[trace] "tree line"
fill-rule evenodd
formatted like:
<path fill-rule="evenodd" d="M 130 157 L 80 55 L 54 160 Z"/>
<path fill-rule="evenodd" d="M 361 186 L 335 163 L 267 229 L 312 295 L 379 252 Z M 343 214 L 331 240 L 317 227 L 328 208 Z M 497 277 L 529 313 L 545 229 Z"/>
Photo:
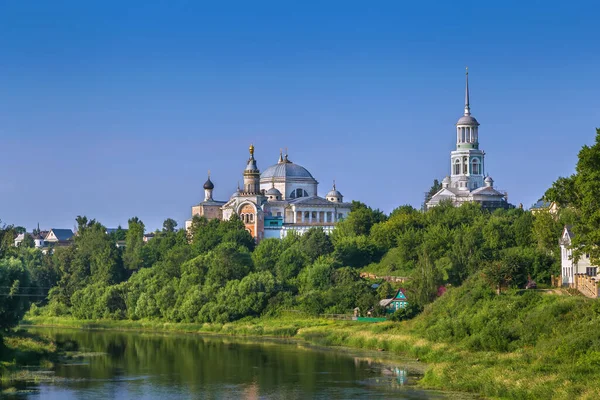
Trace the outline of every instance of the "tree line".
<path fill-rule="evenodd" d="M 145 225 L 138 217 L 131 218 L 126 229 L 119 229 L 109 234 L 100 222 L 83 216 L 76 217 L 77 233 L 71 246 L 57 248 L 45 255 L 26 240 L 18 248 L 12 245 L 20 228 L 1 226 L 0 232 L 0 329 L 5 330 L 16 324 L 33 302 L 32 313 L 92 319 L 160 319 L 171 321 L 224 323 L 242 318 L 277 314 L 283 310 L 299 310 L 311 314 L 350 312 L 354 307 L 379 313 L 378 301 L 393 294 L 397 288 L 383 281 L 379 287 L 359 276 L 360 271 L 407 277 L 404 285 L 411 307 L 399 313 L 399 318 L 410 317 L 434 300 L 449 286 L 459 286 L 471 276 L 478 275 L 499 291 L 509 287 L 523 288 L 529 279 L 541 284 L 550 282 L 550 275 L 560 273 L 559 239 L 563 225 L 573 225 L 576 256 L 587 251 L 596 263 L 600 256 L 600 133 L 598 129 L 595 145 L 582 147 L 575 175 L 559 178 L 544 196 L 560 205 L 560 212 L 552 215 L 547 209 L 534 213 L 518 208 L 489 212 L 473 202 L 455 208 L 447 202 L 424 212 L 409 206 L 400 206 L 387 215 L 360 202 L 353 202 L 351 214 L 329 235 L 315 227 L 302 236 L 290 234 L 282 240 L 264 239 L 257 245 L 237 216 L 228 221 L 194 217 L 191 230 L 177 230 L 175 221 L 169 218 L 151 240 L 144 242 Z"/>

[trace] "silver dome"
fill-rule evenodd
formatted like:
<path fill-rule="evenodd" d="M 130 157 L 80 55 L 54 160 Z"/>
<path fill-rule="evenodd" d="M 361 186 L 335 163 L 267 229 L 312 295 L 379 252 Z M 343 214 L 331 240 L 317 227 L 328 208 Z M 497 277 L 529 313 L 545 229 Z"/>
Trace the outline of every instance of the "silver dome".
<path fill-rule="evenodd" d="M 290 162 L 282 162 L 268 167 L 265 171 L 261 173 L 261 180 L 270 180 L 274 178 L 302 178 L 309 179 L 314 181 L 314 179 L 310 172 L 303 167 L 297 164 Z"/>
<path fill-rule="evenodd" d="M 277 189 L 274 187 L 273 187 L 266 191 L 266 195 L 271 196 L 281 196 L 281 192 Z"/>
<path fill-rule="evenodd" d="M 478 126 L 480 125 L 476 119 L 470 115 L 465 115 L 461 117 L 456 124 L 457 125 L 465 125 Z"/>

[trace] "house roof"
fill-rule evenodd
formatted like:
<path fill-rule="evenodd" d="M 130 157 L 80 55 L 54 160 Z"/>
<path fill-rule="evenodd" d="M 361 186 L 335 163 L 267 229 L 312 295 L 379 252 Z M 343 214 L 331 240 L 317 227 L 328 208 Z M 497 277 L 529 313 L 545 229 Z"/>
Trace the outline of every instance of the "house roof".
<path fill-rule="evenodd" d="M 51 229 L 50 232 L 54 233 L 54 234 L 57 238 L 60 241 L 66 241 L 72 238 L 74 235 L 73 231 L 70 229 Z"/>
<path fill-rule="evenodd" d="M 380 300 L 379 304 L 383 307 L 385 307 L 395 300 L 407 301 L 407 298 L 405 293 L 403 289 L 401 287 L 392 298 Z"/>
<path fill-rule="evenodd" d="M 551 204 L 551 203 L 542 199 L 539 199 L 535 204 L 530 207 L 530 209 L 536 209 L 549 208 Z"/>

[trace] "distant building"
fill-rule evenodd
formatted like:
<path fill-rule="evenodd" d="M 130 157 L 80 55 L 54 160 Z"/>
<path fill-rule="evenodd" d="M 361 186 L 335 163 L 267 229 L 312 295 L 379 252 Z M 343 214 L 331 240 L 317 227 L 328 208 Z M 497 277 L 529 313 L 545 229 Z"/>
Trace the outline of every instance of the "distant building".
<path fill-rule="evenodd" d="M 541 212 L 546 211 L 553 215 L 554 215 L 558 214 L 559 208 L 557 203 L 555 202 L 551 202 L 540 199 L 533 205 L 529 209 L 532 214 L 535 214 Z"/>
<path fill-rule="evenodd" d="M 227 220 L 234 214 L 239 216 L 246 228 L 257 241 L 267 238 L 283 238 L 291 231 L 301 234 L 313 227 L 321 227 L 327 233 L 331 232 L 337 222 L 345 218 L 351 210 L 351 204 L 343 202 L 343 197 L 334 184 L 332 189 L 323 198 L 318 195 L 318 183 L 307 169 L 289 160 L 288 156 L 280 153 L 278 162 L 261 173 L 254 157 L 254 145 L 249 147 L 250 155 L 243 173 L 244 188 L 239 187 L 227 202 L 215 201 L 212 196 L 214 185 L 209 177 L 204 186 L 205 200 L 192 208 L 192 216 L 203 216 L 209 219 L 216 218 Z M 192 225 L 192 218 L 186 221 L 186 230 Z"/>
<path fill-rule="evenodd" d="M 29 233 L 25 232 L 27 233 L 22 233 L 18 234 L 14 241 L 14 246 L 16 247 L 20 246 L 23 241 L 24 241 L 26 236 L 32 237 L 34 243 L 34 247 L 39 249 L 45 247 L 46 244 L 44 238 L 41 234 L 37 234 Z"/>
<path fill-rule="evenodd" d="M 49 246 L 55 247 L 58 246 L 68 246 L 72 244 L 72 239 L 74 235 L 72 230 L 68 229 L 52 229 L 48 231 L 39 231 L 39 226 L 38 228 L 37 233 L 22 233 L 17 236 L 14 241 L 14 246 L 17 247 L 21 245 L 27 235 L 33 238 L 34 246 L 35 248 L 40 249 L 45 253 L 47 252 Z"/>
<path fill-rule="evenodd" d="M 155 237 L 155 233 L 151 232 L 152 233 L 147 233 L 143 235 L 143 242 L 146 243 L 150 240 L 154 238 Z"/>
<path fill-rule="evenodd" d="M 449 201 L 457 207 L 466 202 L 476 202 L 481 204 L 484 209 L 508 208 L 506 194 L 495 189 L 493 180 L 490 176 L 486 176 L 485 165 L 485 152 L 479 148 L 478 132 L 479 122 L 471 115 L 470 107 L 468 77 L 468 71 L 466 77 L 465 102 L 464 114 L 456 124 L 456 149 L 451 152 L 450 162 L 451 174 L 442 180 L 442 188 L 436 193 L 431 198 L 426 204 L 427 208 L 435 207 L 444 201 Z"/>
<path fill-rule="evenodd" d="M 575 284 L 577 274 L 583 274 L 594 278 L 598 281 L 600 280 L 600 276 L 598 274 L 598 267 L 590 263 L 590 254 L 583 254 L 576 262 L 573 258 L 572 240 L 574 236 L 570 226 L 565 226 L 562 233 L 561 238 L 559 242 L 561 250 L 561 281 L 563 286 L 568 286 L 573 287 Z"/>
<path fill-rule="evenodd" d="M 46 243 L 56 243 L 63 244 L 70 243 L 74 235 L 73 231 L 70 229 L 51 229 L 48 233 L 44 239 Z"/>
<path fill-rule="evenodd" d="M 387 313 L 393 313 L 399 309 L 408 307 L 408 301 L 405 293 L 403 289 L 399 289 L 393 297 L 388 299 L 384 299 L 379 302 L 380 306 L 384 307 Z"/>

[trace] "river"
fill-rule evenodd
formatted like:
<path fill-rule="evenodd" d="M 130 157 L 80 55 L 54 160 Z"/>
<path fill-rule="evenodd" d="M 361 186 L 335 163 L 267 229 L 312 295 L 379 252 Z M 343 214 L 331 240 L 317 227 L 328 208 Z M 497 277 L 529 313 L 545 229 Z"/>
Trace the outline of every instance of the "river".
<path fill-rule="evenodd" d="M 442 394 L 417 389 L 413 385 L 418 376 L 408 362 L 380 360 L 376 353 L 351 352 L 318 348 L 296 342 L 178 334 L 167 334 L 46 328 L 31 328 L 32 332 L 47 335 L 71 351 L 71 357 L 56 365 L 42 382 L 20 384 L 16 398 L 61 400 L 76 399 L 277 399 L 442 399 Z"/>

